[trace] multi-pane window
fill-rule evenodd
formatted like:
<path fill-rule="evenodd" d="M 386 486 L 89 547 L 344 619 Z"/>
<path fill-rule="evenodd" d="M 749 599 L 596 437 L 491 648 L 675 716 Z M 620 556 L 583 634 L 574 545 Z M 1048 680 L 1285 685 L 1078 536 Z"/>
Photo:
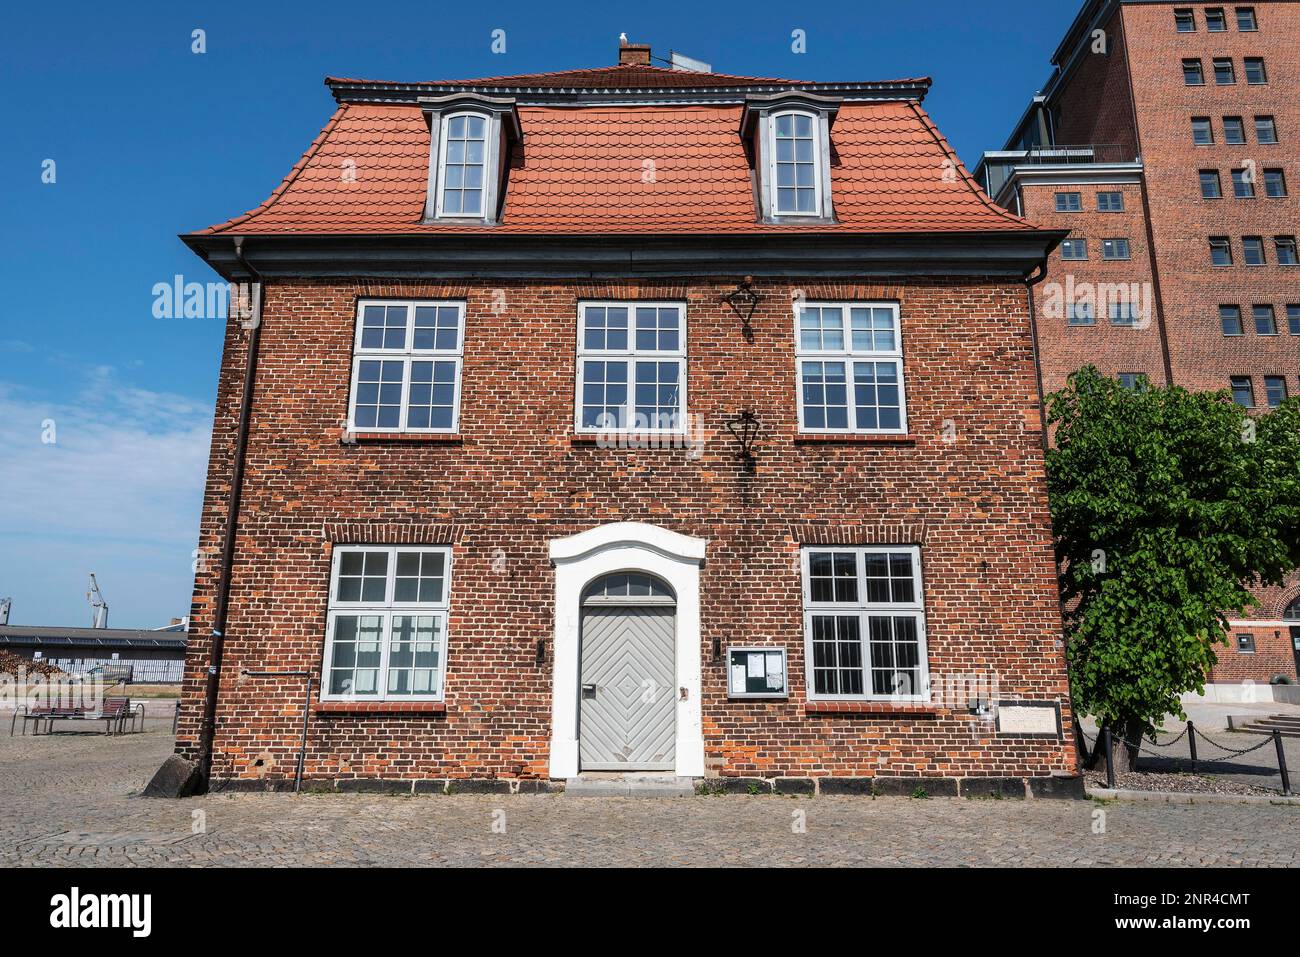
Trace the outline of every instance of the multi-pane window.
<path fill-rule="evenodd" d="M 1222 197 L 1220 176 L 1217 170 L 1200 170 L 1199 177 L 1201 194 L 1203 199 L 1218 199 Z"/>
<path fill-rule="evenodd" d="M 1235 116 L 1227 116 L 1223 117 L 1224 137 L 1225 143 L 1232 145 L 1240 145 L 1245 143 L 1245 138 L 1244 125 L 1241 117 Z"/>
<path fill-rule="evenodd" d="M 450 584 L 451 549 L 396 546 L 339 546 L 334 550 L 324 656 L 323 700 L 438 700 L 443 697 Z"/>
<path fill-rule="evenodd" d="M 919 548 L 911 546 L 855 548 L 806 547 L 802 552 L 808 693 L 809 699 L 881 699 L 924 700 L 928 698 L 928 672 Z"/>
<path fill-rule="evenodd" d="M 1255 654 L 1255 647 L 1254 637 L 1252 634 L 1244 633 L 1236 635 L 1238 652 L 1242 654 Z"/>
<path fill-rule="evenodd" d="M 843 304 L 809 303 L 798 309 L 796 346 L 799 385 L 798 406 L 800 430 L 805 432 L 906 433 L 906 410 L 899 308 L 892 304 Z"/>
<path fill-rule="evenodd" d="M 1205 11 L 1206 27 L 1208 32 L 1225 32 L 1227 29 L 1227 24 L 1225 12 L 1223 8 L 1207 8 Z"/>
<path fill-rule="evenodd" d="M 773 211 L 778 215 L 821 215 L 821 175 L 818 144 L 819 136 L 819 124 L 817 118 L 810 114 L 794 112 L 778 114 L 772 117 L 774 188 Z"/>
<path fill-rule="evenodd" d="M 1225 336 L 1239 336 L 1244 334 L 1240 307 L 1233 305 L 1220 305 L 1219 313 L 1222 331 Z"/>
<path fill-rule="evenodd" d="M 1193 141 L 1195 145 L 1211 145 L 1214 141 L 1212 128 L 1210 119 L 1207 117 L 1195 117 L 1191 119 Z"/>
<path fill-rule="evenodd" d="M 1270 116 L 1255 116 L 1255 126 L 1257 142 L 1266 145 L 1276 144 L 1278 141 L 1274 117 Z"/>
<path fill-rule="evenodd" d="M 1135 303 L 1121 302 L 1112 302 L 1109 307 L 1110 320 L 1113 325 L 1122 326 L 1136 326 L 1139 318 L 1138 307 Z"/>
<path fill-rule="evenodd" d="M 1276 408 L 1282 404 L 1288 396 L 1286 381 L 1284 376 L 1264 376 L 1267 403 L 1269 408 Z"/>
<path fill-rule="evenodd" d="M 684 307 L 680 304 L 651 302 L 640 303 L 594 302 L 580 305 L 576 423 L 578 432 L 680 433 L 686 426 L 686 336 Z"/>
<path fill-rule="evenodd" d="M 1264 58 L 1248 57 L 1243 60 L 1245 74 L 1248 84 L 1255 85 L 1267 84 L 1267 74 Z"/>
<path fill-rule="evenodd" d="M 1227 237 L 1210 237 L 1209 242 L 1212 266 L 1230 266 L 1233 262 L 1230 242 Z"/>
<path fill-rule="evenodd" d="M 1196 28 L 1195 18 L 1193 9 L 1187 8 L 1176 8 L 1174 12 L 1176 28 L 1177 32 L 1184 33 L 1195 32 Z"/>
<path fill-rule="evenodd" d="M 1121 387 L 1129 391 L 1142 392 L 1146 391 L 1149 386 L 1149 381 L 1147 376 L 1143 373 L 1118 373 L 1118 380 Z"/>
<path fill-rule="evenodd" d="M 1067 320 L 1069 326 L 1089 326 L 1094 324 L 1094 314 L 1092 304 L 1088 302 L 1075 302 L 1067 305 Z"/>
<path fill-rule="evenodd" d="M 1300 336 L 1300 304 L 1291 304 L 1286 306 L 1288 321 L 1288 328 L 1291 335 Z"/>
<path fill-rule="evenodd" d="M 1129 240 L 1124 238 L 1102 239 L 1102 254 L 1104 260 L 1130 260 L 1130 247 Z"/>
<path fill-rule="evenodd" d="M 1123 193 L 1119 191 L 1101 191 L 1096 194 L 1098 211 L 1105 212 L 1120 212 L 1124 211 L 1124 202 Z"/>
<path fill-rule="evenodd" d="M 1242 238 L 1243 256 L 1243 263 L 1248 266 L 1261 266 L 1265 264 L 1263 238 L 1256 236 L 1248 236 Z"/>
<path fill-rule="evenodd" d="M 1228 85 L 1235 84 L 1235 72 L 1233 61 L 1229 58 L 1214 58 L 1213 63 L 1214 74 L 1216 84 L 1221 85 Z"/>
<path fill-rule="evenodd" d="M 449 217 L 482 217 L 487 157 L 487 117 L 481 114 L 462 113 L 445 116 L 442 121 L 437 215 Z"/>
<path fill-rule="evenodd" d="M 350 424 L 352 431 L 415 432 L 455 432 L 458 420 L 464 309 L 463 303 L 377 300 L 361 300 L 354 351 Z"/>
<path fill-rule="evenodd" d="M 1258 29 L 1254 7 L 1237 7 L 1235 10 L 1237 25 L 1237 29 L 1241 32 L 1254 32 Z"/>
<path fill-rule="evenodd" d="M 1254 305 L 1252 311 L 1256 334 L 1269 336 L 1277 334 L 1275 315 L 1272 305 Z"/>
<path fill-rule="evenodd" d="M 1275 253 L 1278 265 L 1294 266 L 1300 264 L 1300 260 L 1297 256 L 1297 242 L 1295 237 L 1287 236 L 1278 236 L 1274 238 L 1275 248 Z"/>
<path fill-rule="evenodd" d="M 1203 67 L 1200 59 L 1192 58 L 1187 58 L 1182 60 L 1182 68 L 1185 85 L 1192 86 L 1197 86 L 1204 85 L 1204 80 Z"/>
<path fill-rule="evenodd" d="M 1060 246 L 1061 256 L 1063 260 L 1071 261 L 1084 260 L 1088 259 L 1087 247 L 1087 243 L 1085 239 L 1066 239 L 1061 242 Z"/>
<path fill-rule="evenodd" d="M 1253 170 L 1249 169 L 1231 170 L 1234 197 L 1239 199 L 1254 198 L 1255 194 Z"/>
<path fill-rule="evenodd" d="M 1077 192 L 1058 192 L 1054 194 L 1055 198 L 1055 208 L 1057 212 L 1082 212 L 1082 204 L 1081 193 Z"/>
<path fill-rule="evenodd" d="M 1235 403 L 1246 408 L 1255 408 L 1252 379 L 1247 376 L 1235 376 L 1230 378 L 1231 392 Z"/>
<path fill-rule="evenodd" d="M 1284 198 L 1288 195 L 1285 178 L 1284 170 L 1277 168 L 1264 170 L 1264 177 L 1265 195 L 1270 198 Z"/>

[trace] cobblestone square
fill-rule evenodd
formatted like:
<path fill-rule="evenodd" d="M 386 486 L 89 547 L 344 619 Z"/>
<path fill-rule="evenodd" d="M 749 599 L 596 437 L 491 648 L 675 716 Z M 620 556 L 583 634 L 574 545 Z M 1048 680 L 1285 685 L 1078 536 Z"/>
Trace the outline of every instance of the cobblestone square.
<path fill-rule="evenodd" d="M 215 794 L 178 802 L 134 797 L 171 750 L 170 720 L 150 719 L 146 733 L 117 737 L 75 732 L 36 737 L 0 735 L 0 866 L 266 866 L 327 865 L 454 866 L 863 866 L 1295 866 L 1300 863 L 1300 808 L 1262 805 L 1098 804 L 1092 801 L 718 796 L 656 799 L 526 795 L 379 796 L 334 794 Z"/>

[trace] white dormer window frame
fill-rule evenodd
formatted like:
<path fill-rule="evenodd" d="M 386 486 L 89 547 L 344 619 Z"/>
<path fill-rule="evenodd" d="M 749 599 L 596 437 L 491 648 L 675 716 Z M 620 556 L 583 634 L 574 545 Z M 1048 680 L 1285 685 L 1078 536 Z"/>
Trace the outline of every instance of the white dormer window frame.
<path fill-rule="evenodd" d="M 775 218 L 792 217 L 824 218 L 824 168 L 826 164 L 824 126 L 820 113 L 802 109 L 788 109 L 771 113 L 768 118 L 767 144 L 768 150 L 767 178 L 770 214 Z M 810 190 L 812 198 L 811 205 L 799 202 L 800 191 L 806 195 Z"/>
<path fill-rule="evenodd" d="M 493 124 L 491 114 L 472 110 L 460 110 L 441 116 L 438 140 L 437 182 L 435 219 L 480 220 L 490 217 L 487 205 L 494 169 L 492 143 Z M 477 191 L 479 209 L 466 211 L 464 207 L 464 195 Z M 479 170 L 477 186 L 466 185 L 474 169 Z M 481 135 L 476 137 L 469 136 L 475 120 Z M 449 189 L 460 202 L 447 203 Z M 477 153 L 472 149 L 473 143 L 478 145 Z"/>

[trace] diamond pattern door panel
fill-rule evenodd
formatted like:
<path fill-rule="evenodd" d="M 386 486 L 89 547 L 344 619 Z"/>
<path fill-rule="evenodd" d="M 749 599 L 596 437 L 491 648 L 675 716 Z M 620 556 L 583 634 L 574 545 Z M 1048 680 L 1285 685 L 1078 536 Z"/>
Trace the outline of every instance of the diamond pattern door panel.
<path fill-rule="evenodd" d="M 582 625 L 580 712 L 580 761 L 583 770 L 672 770 L 675 766 L 675 616 L 673 607 L 585 608 Z"/>

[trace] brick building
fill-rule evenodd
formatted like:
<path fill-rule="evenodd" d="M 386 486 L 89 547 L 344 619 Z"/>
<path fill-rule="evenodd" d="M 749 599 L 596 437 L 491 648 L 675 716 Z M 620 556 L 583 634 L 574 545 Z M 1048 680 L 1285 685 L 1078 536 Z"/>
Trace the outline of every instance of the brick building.
<path fill-rule="evenodd" d="M 783 786 L 957 790 L 1075 793 L 1077 781 L 1052 555 L 1026 280 L 1059 237 L 997 207 L 979 190 L 920 106 L 930 81 L 811 83 L 653 68 L 646 47 L 624 44 L 617 67 L 468 81 L 400 83 L 329 79 L 338 110 L 284 181 L 256 210 L 183 239 L 226 279 L 261 284 L 227 326 L 201 535 L 210 563 L 197 579 L 177 753 L 202 760 L 210 739 L 213 786 L 277 787 L 293 777 L 310 675 L 304 775 L 346 788 L 540 787 L 597 770 L 779 779 Z"/>
<path fill-rule="evenodd" d="M 1035 287 L 1033 304 L 1044 393 L 1061 389 L 1068 374 L 1087 362 L 1127 382 L 1173 383 L 1195 390 L 1230 390 L 1239 403 L 1262 410 L 1300 393 L 1300 274 L 1295 245 L 1300 226 L 1295 139 L 1300 133 L 1300 4 L 1275 0 L 1246 4 L 1167 3 L 1132 0 L 1088 0 L 1052 57 L 1054 71 L 1000 151 L 986 153 L 975 176 L 999 204 L 1043 226 L 1071 231 L 1049 260 L 1047 281 Z M 1297 575 L 1283 588 L 1262 589 L 1252 618 L 1232 622 L 1232 646 L 1224 650 L 1210 680 L 1220 683 L 1296 678 L 1300 659 L 1300 579 Z"/>

